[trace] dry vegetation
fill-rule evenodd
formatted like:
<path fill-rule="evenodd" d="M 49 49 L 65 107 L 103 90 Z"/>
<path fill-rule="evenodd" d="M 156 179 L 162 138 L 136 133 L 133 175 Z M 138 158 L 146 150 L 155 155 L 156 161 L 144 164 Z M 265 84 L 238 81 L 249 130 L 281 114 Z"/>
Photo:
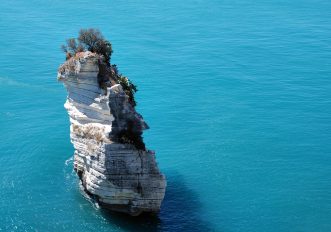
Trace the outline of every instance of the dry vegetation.
<path fill-rule="evenodd" d="M 59 67 L 58 72 L 62 74 L 67 73 L 68 75 L 72 75 L 76 74 L 76 62 L 78 62 L 74 59 L 69 59 L 68 61 L 63 64 Z"/>
<path fill-rule="evenodd" d="M 109 142 L 109 140 L 104 136 L 102 131 L 98 129 L 96 129 L 96 127 L 92 125 L 83 126 L 79 126 L 75 124 L 72 124 L 72 129 L 75 134 L 80 137 L 88 139 L 93 139 L 97 141 L 98 143 L 105 142 Z"/>

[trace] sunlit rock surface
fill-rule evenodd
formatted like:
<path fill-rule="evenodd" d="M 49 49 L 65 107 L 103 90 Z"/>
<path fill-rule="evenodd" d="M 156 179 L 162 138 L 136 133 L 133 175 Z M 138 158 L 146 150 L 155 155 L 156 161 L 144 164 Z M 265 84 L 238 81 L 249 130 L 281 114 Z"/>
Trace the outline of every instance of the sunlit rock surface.
<path fill-rule="evenodd" d="M 125 212 L 135 216 L 143 212 L 158 212 L 165 193 L 166 182 L 165 177 L 159 170 L 155 158 L 154 152 L 144 149 L 137 149 L 133 144 L 124 144 L 117 141 L 116 136 L 118 132 L 127 127 L 127 121 L 132 121 L 136 130 L 143 130 L 148 128 L 142 117 L 136 112 L 134 108 L 128 101 L 128 97 L 123 90 L 121 85 L 109 81 L 106 87 L 101 89 L 99 85 L 98 75 L 101 59 L 98 55 L 90 52 L 83 52 L 65 62 L 59 69 L 58 80 L 64 83 L 68 93 L 67 99 L 64 106 L 68 112 L 70 120 L 70 137 L 75 150 L 74 157 L 74 167 L 86 192 L 98 202 L 101 207 L 108 208 L 115 211 Z"/>

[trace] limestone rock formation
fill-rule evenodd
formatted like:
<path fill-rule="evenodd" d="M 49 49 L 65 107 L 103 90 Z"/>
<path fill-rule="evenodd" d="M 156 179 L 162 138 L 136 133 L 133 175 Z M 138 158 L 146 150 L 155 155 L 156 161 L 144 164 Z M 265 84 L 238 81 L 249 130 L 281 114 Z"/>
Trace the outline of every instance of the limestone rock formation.
<path fill-rule="evenodd" d="M 100 55 L 88 51 L 79 53 L 60 66 L 57 79 L 65 84 L 68 94 L 65 107 L 68 112 L 70 120 L 70 137 L 75 150 L 74 157 L 74 167 L 86 192 L 96 200 L 100 206 L 111 210 L 123 212 L 133 215 L 138 215 L 143 212 L 158 212 L 165 194 L 166 182 L 165 176 L 159 170 L 155 158 L 154 152 L 146 149 L 144 144 L 125 143 L 120 137 L 132 132 L 139 142 L 143 130 L 149 128 L 144 120 L 135 110 L 123 88 L 116 80 L 115 70 L 105 64 Z"/>

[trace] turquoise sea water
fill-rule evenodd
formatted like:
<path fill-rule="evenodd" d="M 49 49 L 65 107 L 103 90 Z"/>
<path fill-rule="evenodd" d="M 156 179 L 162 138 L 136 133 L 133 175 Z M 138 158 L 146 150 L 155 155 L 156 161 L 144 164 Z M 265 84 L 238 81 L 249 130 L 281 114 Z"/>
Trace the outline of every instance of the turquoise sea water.
<path fill-rule="evenodd" d="M 229 0 L 159 1 L 70 1 L 0 0 L 0 195 L 0 231 L 176 231 L 265 232 L 302 231 L 327 232 L 331 230 L 331 2 L 326 0 L 262 1 Z M 96 208 L 80 194 L 77 177 L 72 170 L 73 147 L 70 143 L 68 116 L 63 106 L 66 96 L 65 88 L 56 81 L 57 66 L 65 60 L 59 48 L 66 38 L 76 36 L 79 28 L 97 27 L 112 41 L 114 50 L 112 61 L 138 85 L 138 109 L 152 128 L 144 134 L 148 148 L 156 150 L 159 166 L 168 178 L 167 193 L 159 216 L 155 218 L 134 218 L 108 213 Z"/>

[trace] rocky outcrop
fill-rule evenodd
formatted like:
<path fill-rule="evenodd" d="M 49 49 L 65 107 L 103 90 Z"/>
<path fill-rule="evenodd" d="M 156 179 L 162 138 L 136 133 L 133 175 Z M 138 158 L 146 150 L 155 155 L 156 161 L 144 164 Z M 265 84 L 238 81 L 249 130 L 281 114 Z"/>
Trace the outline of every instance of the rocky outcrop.
<path fill-rule="evenodd" d="M 64 83 L 68 93 L 68 97 L 64 106 L 68 112 L 70 120 L 70 137 L 75 150 L 74 157 L 74 167 L 86 192 L 96 200 L 100 206 L 116 211 L 125 212 L 133 215 L 137 215 L 143 212 L 155 212 L 159 211 L 161 203 L 164 197 L 166 184 L 165 176 L 159 170 L 155 158 L 155 153 L 132 143 L 123 143 L 119 137 L 123 132 L 132 133 L 139 137 L 144 129 L 149 128 L 144 120 L 135 110 L 134 106 L 129 102 L 127 94 L 123 90 L 122 86 L 113 79 L 100 74 L 100 70 L 106 67 L 99 55 L 89 52 L 82 52 L 66 61 L 59 69 L 58 80 Z"/>

